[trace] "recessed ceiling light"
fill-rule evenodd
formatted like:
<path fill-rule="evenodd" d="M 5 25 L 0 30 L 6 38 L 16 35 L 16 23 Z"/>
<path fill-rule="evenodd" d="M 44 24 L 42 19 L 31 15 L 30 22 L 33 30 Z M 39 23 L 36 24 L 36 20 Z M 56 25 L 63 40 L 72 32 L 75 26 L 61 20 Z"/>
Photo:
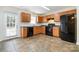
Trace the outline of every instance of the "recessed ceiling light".
<path fill-rule="evenodd" d="M 50 9 L 44 6 L 40 6 L 47 10 L 51 10 Z"/>

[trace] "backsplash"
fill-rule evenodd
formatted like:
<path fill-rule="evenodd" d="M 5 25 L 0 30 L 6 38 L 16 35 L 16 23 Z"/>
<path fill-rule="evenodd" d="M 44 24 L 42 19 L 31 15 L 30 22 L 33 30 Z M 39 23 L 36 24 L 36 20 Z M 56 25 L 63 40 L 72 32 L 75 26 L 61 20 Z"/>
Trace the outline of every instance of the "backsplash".
<path fill-rule="evenodd" d="M 55 26 L 56 25 L 60 26 L 60 22 L 55 22 Z"/>
<path fill-rule="evenodd" d="M 20 26 L 39 26 L 44 25 L 48 25 L 48 23 L 38 23 L 34 24 L 26 22 L 27 23 L 20 23 Z"/>
<path fill-rule="evenodd" d="M 20 23 L 20 26 L 39 26 L 44 25 L 48 25 L 48 23 L 39 23 L 33 24 L 29 22 L 24 22 L 26 23 Z M 55 25 L 60 26 L 60 22 L 55 22 Z"/>

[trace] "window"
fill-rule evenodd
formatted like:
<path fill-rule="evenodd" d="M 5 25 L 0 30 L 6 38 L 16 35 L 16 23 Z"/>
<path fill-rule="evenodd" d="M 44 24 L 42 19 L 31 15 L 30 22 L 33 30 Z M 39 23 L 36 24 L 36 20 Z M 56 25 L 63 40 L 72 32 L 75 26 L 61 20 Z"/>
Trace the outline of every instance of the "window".
<path fill-rule="evenodd" d="M 36 24 L 36 20 L 37 16 L 32 15 L 31 18 L 31 22 L 32 24 Z"/>

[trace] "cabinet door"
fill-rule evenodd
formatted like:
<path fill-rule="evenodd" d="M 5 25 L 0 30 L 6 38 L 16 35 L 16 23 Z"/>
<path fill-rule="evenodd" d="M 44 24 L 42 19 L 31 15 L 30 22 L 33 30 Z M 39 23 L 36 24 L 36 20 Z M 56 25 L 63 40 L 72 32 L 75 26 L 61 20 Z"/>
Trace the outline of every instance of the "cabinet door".
<path fill-rule="evenodd" d="M 49 22 L 47 20 L 47 16 L 44 16 L 44 21 L 47 22 Z"/>
<path fill-rule="evenodd" d="M 46 23 L 47 22 L 51 19 L 49 18 L 54 18 L 54 14 L 52 14 L 45 16 Z"/>
<path fill-rule="evenodd" d="M 45 34 L 45 26 L 41 26 L 40 28 L 40 32 L 43 34 Z"/>
<path fill-rule="evenodd" d="M 59 22 L 60 22 L 60 15 L 58 14 L 54 14 L 54 21 Z"/>
<path fill-rule="evenodd" d="M 59 27 L 53 27 L 53 36 L 58 37 L 59 37 Z"/>
<path fill-rule="evenodd" d="M 44 22 L 44 17 L 42 16 L 38 16 L 38 22 L 40 23 Z"/>
<path fill-rule="evenodd" d="M 48 22 L 50 18 L 50 15 L 46 15 L 48 16 L 45 16 L 45 21 Z"/>
<path fill-rule="evenodd" d="M 21 28 L 20 32 L 21 34 L 21 38 L 26 38 L 27 36 L 27 28 Z"/>
<path fill-rule="evenodd" d="M 30 22 L 31 18 L 31 14 L 28 14 L 28 12 L 26 18 L 27 16 L 27 22 Z"/>
<path fill-rule="evenodd" d="M 30 14 L 23 12 L 21 14 L 21 22 L 30 22 L 31 16 Z"/>
<path fill-rule="evenodd" d="M 38 35 L 39 29 L 36 25 L 33 30 L 35 36 L 37 33 Z"/>
<path fill-rule="evenodd" d="M 25 22 L 26 20 L 26 15 L 23 11 L 21 14 L 21 22 Z"/>

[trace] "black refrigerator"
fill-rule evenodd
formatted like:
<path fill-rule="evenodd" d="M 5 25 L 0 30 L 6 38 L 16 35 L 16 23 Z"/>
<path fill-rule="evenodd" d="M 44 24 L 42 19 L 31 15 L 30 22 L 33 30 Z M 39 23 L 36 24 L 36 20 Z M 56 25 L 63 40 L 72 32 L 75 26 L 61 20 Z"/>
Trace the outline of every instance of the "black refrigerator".
<path fill-rule="evenodd" d="M 76 43 L 75 32 L 75 25 L 76 21 L 75 23 L 76 17 L 75 19 L 75 14 L 70 14 L 72 15 L 62 15 L 60 18 L 61 23 L 60 30 L 60 36 L 62 40 L 74 43 Z"/>

